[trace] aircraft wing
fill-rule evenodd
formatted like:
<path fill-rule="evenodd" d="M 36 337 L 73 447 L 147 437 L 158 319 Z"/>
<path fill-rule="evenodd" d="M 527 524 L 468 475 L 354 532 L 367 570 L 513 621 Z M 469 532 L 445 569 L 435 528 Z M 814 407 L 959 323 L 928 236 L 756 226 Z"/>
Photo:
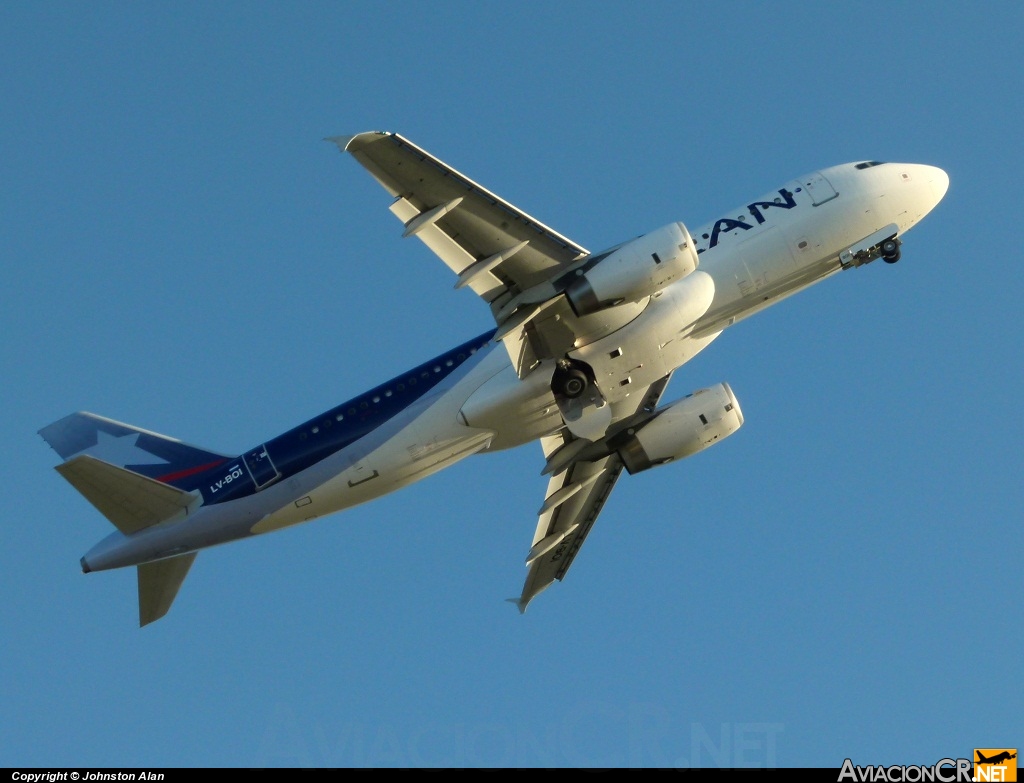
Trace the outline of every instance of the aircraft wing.
<path fill-rule="evenodd" d="M 395 199 L 390 209 L 404 224 L 404 236 L 417 236 L 459 276 L 455 287 L 468 286 L 490 304 L 499 324 L 519 305 L 502 309 L 520 293 L 553 280 L 570 263 L 588 254 L 587 250 L 520 210 L 399 135 L 388 131 L 329 138 L 341 151 L 350 153 Z"/>
<path fill-rule="evenodd" d="M 571 460 L 563 466 L 558 453 L 574 453 L 579 442 L 566 430 L 561 433 L 543 438 L 541 444 L 549 465 L 558 465 L 549 482 L 527 563 L 529 570 L 520 599 L 511 599 L 523 613 L 530 601 L 556 580 L 562 580 L 594 524 L 624 467 L 617 453 L 595 461 Z M 670 373 L 650 386 L 638 406 L 627 400 L 613 405 L 613 417 L 620 422 L 620 426 L 628 426 L 629 418 L 654 411 L 671 378 Z"/>

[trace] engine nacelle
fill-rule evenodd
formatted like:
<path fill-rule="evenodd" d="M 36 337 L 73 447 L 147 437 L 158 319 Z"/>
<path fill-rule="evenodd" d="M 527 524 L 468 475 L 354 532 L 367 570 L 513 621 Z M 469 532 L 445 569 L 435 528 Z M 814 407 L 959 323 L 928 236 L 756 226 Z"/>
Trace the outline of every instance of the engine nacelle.
<path fill-rule="evenodd" d="M 618 434 L 610 445 L 619 455 L 629 473 L 634 474 L 673 460 L 690 456 L 724 439 L 739 429 L 743 422 L 743 416 L 737 400 L 728 384 L 722 383 L 710 388 L 703 389 L 664 407 L 644 423 Z"/>
<path fill-rule="evenodd" d="M 698 257 L 694 243 L 686 227 L 679 221 L 623 244 L 566 285 L 565 294 L 577 315 L 587 315 L 621 302 L 634 302 L 654 293 L 693 272 L 698 267 Z"/>

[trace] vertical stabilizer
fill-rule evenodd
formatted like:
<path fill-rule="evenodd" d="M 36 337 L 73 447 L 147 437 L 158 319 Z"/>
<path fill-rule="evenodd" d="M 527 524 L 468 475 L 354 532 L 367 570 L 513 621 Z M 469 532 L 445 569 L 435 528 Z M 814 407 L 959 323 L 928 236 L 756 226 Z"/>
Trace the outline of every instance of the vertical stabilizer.
<path fill-rule="evenodd" d="M 193 491 L 201 485 L 204 472 L 220 465 L 232 457 L 186 444 L 176 439 L 87 412 L 79 412 L 70 415 L 43 428 L 38 432 L 65 462 L 81 455 L 87 455 L 182 490 Z"/>
<path fill-rule="evenodd" d="M 138 566 L 139 622 L 141 627 L 162 618 L 168 611 L 189 571 L 196 556 L 194 552 Z"/>

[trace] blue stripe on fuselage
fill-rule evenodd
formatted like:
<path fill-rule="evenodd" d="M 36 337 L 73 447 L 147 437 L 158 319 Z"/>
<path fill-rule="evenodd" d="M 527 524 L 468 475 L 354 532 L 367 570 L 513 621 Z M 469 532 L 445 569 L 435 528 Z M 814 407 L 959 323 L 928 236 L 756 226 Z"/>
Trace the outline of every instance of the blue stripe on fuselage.
<path fill-rule="evenodd" d="M 280 476 L 262 486 L 270 486 L 307 468 L 359 440 L 395 416 L 422 397 L 456 371 L 474 354 L 489 343 L 496 330 L 491 330 L 360 395 L 320 415 L 210 471 L 199 486 L 207 505 L 222 503 L 252 494 L 257 490 L 245 463 L 245 456 L 264 451 Z"/>

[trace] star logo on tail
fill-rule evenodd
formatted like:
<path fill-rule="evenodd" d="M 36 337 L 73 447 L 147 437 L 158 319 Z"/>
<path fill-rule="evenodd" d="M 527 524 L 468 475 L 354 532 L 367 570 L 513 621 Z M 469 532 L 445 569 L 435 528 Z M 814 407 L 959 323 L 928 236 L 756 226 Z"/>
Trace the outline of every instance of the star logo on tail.
<path fill-rule="evenodd" d="M 156 465 L 169 464 L 168 460 L 163 459 L 138 446 L 137 441 L 142 433 L 131 433 L 121 436 L 112 435 L 100 430 L 97 434 L 97 444 L 78 453 L 88 455 L 117 466 L 138 465 Z"/>

